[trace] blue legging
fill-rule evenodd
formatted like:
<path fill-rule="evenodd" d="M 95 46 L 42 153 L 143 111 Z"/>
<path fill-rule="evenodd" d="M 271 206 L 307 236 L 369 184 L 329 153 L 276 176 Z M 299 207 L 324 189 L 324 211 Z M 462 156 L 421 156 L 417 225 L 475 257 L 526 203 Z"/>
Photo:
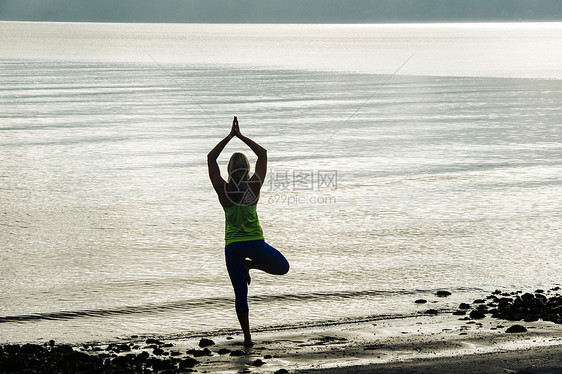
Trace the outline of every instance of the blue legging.
<path fill-rule="evenodd" d="M 285 257 L 276 249 L 268 244 L 263 240 L 234 242 L 226 245 L 225 249 L 226 265 L 235 293 L 235 307 L 238 312 L 249 312 L 247 299 L 248 289 L 245 267 L 245 259 L 248 258 L 257 264 L 264 265 L 267 267 L 267 273 L 279 275 L 286 274 L 289 270 L 289 264 Z"/>

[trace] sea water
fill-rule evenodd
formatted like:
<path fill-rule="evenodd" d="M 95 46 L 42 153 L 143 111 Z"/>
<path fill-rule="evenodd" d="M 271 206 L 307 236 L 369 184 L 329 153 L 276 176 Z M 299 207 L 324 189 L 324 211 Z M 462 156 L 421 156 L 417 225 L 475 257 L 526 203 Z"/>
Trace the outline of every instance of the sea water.
<path fill-rule="evenodd" d="M 531 290 L 561 285 L 562 239 L 562 23 L 379 25 L 216 25 L 37 23 L 2 22 L 0 34 L 0 342 L 57 341 L 75 342 L 115 340 L 133 335 L 190 336 L 237 332 L 232 289 L 224 264 L 224 216 L 207 175 L 206 154 L 229 130 L 233 116 L 238 115 L 241 131 L 268 149 L 268 171 L 258 210 L 267 241 L 287 256 L 292 268 L 287 275 L 277 277 L 254 271 L 250 294 L 251 323 L 254 329 L 265 330 L 417 314 L 429 308 L 452 310 L 460 301 L 469 301 L 493 290 Z M 225 177 L 229 154 L 242 149 L 254 164 L 253 153 L 235 138 L 218 159 Z M 453 292 L 447 299 L 433 296 L 438 289 Z M 419 307 L 414 300 L 425 297 L 430 303 Z"/>

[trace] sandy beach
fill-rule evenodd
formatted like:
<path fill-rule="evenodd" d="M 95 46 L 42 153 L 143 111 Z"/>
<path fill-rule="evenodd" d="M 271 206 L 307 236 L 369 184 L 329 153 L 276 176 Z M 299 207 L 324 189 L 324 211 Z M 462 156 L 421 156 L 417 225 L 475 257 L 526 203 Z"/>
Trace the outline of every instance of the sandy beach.
<path fill-rule="evenodd" d="M 459 320 L 457 316 L 441 315 L 382 320 L 362 323 L 277 332 L 255 334 L 256 345 L 239 357 L 232 357 L 228 354 L 205 357 L 195 369 L 202 372 L 225 373 L 251 372 L 272 373 L 287 371 L 298 373 L 343 373 L 362 372 L 400 373 L 429 372 L 462 373 L 550 372 L 546 371 L 527 371 L 550 368 L 553 373 L 562 371 L 562 326 L 547 322 L 522 323 L 529 329 L 524 333 L 505 333 L 508 327 L 515 324 L 490 319 L 479 322 Z M 221 349 L 238 350 L 240 337 L 228 340 L 224 337 L 212 337 L 217 344 L 210 349 L 215 353 Z M 193 347 L 195 342 L 175 342 L 184 348 Z"/>
<path fill-rule="evenodd" d="M 398 318 L 374 318 L 352 323 L 336 323 L 329 325 L 253 333 L 255 344 L 252 348 L 243 347 L 241 335 L 196 337 L 185 339 L 162 339 L 138 336 L 109 343 L 90 343 L 72 347 L 51 341 L 42 345 L 5 345 L 0 348 L 0 371 L 5 373 L 33 370 L 40 372 L 111 372 L 140 373 L 150 372 L 167 373 L 195 372 L 218 373 L 422 373 L 430 372 L 451 373 L 562 373 L 562 325 L 559 319 L 551 321 L 536 318 L 559 311 L 560 295 L 551 296 L 543 307 L 532 309 L 527 305 L 539 305 L 540 293 L 531 299 L 531 294 L 516 293 L 514 303 L 495 311 L 486 309 L 480 299 L 465 305 L 455 313 L 428 309 L 418 315 Z M 526 311 L 525 321 L 516 319 L 520 310 Z M 511 319 L 493 318 L 491 314 L 505 316 Z M 520 300 L 520 309 L 512 307 Z M 438 308 L 438 302 L 433 302 L 430 306 Z M 486 304 L 490 307 L 496 304 L 492 301 Z M 477 310 L 484 311 L 480 316 Z"/>

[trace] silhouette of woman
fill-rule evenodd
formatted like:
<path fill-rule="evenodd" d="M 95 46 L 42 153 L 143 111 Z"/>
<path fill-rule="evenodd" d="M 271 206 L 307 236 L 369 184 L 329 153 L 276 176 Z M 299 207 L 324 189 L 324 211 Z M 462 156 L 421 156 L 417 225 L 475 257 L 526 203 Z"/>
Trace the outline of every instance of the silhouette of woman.
<path fill-rule="evenodd" d="M 267 151 L 255 142 L 241 134 L 237 118 L 235 116 L 230 133 L 223 139 L 208 153 L 207 157 L 209 176 L 225 214 L 225 249 L 226 265 L 235 293 L 235 306 L 238 319 L 244 334 L 244 345 L 250 347 L 253 343 L 251 337 L 249 325 L 247 294 L 251 279 L 249 273 L 250 269 L 258 269 L 271 274 L 283 275 L 289 271 L 289 263 L 280 252 L 265 242 L 262 229 L 259 223 L 256 208 L 259 198 L 261 187 L 265 179 L 267 168 Z M 232 155 L 228 164 L 228 181 L 224 180 L 221 176 L 217 158 L 230 140 L 235 136 L 244 142 L 258 157 L 255 167 L 255 173 L 249 177 L 250 165 L 245 155 L 237 152 Z"/>

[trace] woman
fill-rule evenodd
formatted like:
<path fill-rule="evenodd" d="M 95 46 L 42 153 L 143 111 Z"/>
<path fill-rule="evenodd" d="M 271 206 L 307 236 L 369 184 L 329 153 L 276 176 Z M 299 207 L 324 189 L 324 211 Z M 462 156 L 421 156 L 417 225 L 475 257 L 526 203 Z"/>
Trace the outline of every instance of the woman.
<path fill-rule="evenodd" d="M 241 134 L 236 116 L 234 118 L 232 128 L 229 134 L 212 149 L 207 156 L 209 176 L 225 213 L 226 224 L 225 237 L 226 244 L 225 249 L 226 265 L 235 293 L 235 304 L 237 316 L 244 334 L 244 346 L 253 346 L 249 326 L 247 294 L 251 279 L 249 273 L 250 269 L 258 269 L 268 273 L 281 275 L 287 273 L 289 269 L 289 264 L 283 255 L 264 241 L 263 232 L 259 223 L 256 208 L 259 198 L 260 190 L 266 175 L 267 167 L 267 153 L 265 149 L 250 139 Z M 232 155 L 228 164 L 228 181 L 224 180 L 221 176 L 217 158 L 230 140 L 235 136 L 244 142 L 258 157 L 255 167 L 255 173 L 249 177 L 250 166 L 248 160 L 244 154 L 236 152 Z"/>

